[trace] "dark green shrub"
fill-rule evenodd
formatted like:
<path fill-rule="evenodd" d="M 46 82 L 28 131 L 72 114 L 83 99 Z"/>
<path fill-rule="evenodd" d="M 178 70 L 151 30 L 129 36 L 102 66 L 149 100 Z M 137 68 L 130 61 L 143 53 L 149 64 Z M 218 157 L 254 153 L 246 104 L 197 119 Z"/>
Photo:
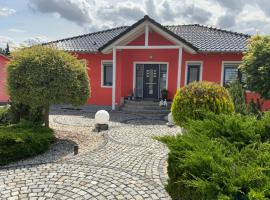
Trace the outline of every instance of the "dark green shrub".
<path fill-rule="evenodd" d="M 53 130 L 39 125 L 36 125 L 30 122 L 24 121 L 20 123 L 15 125 L 5 126 L 0 127 L 0 166 L 8 163 L 14 161 L 24 158 L 36 155 L 43 152 L 48 149 L 49 145 L 53 140 Z"/>
<path fill-rule="evenodd" d="M 41 107 L 37 108 L 33 108 L 27 105 L 21 104 L 22 103 L 16 104 L 12 102 L 11 103 L 10 109 L 10 114 L 12 119 L 12 123 L 16 123 L 20 122 L 21 119 L 25 120 L 30 121 L 37 124 L 43 124 L 44 122 L 43 112 L 43 108 Z"/>
<path fill-rule="evenodd" d="M 0 107 L 0 125 L 3 125 L 11 123 L 11 119 L 10 110 L 8 106 L 2 106 L 4 107 Z"/>
<path fill-rule="evenodd" d="M 266 113 L 259 121 L 255 117 L 236 115 L 210 115 L 202 121 L 189 121 L 186 125 L 186 131 L 184 135 L 179 135 L 175 137 L 167 136 L 159 139 L 167 144 L 170 150 L 168 162 L 168 173 L 170 178 L 166 189 L 174 200 L 198 200 L 203 199 L 207 200 L 218 199 L 233 199 L 237 200 L 260 199 L 270 199 L 270 145 L 269 141 L 270 135 L 270 114 Z"/>
<path fill-rule="evenodd" d="M 245 95 L 245 91 L 242 85 L 239 80 L 235 80 L 237 81 L 232 82 L 229 86 L 228 90 L 232 99 L 234 103 L 235 112 L 238 113 L 246 115 L 247 113 L 247 108 Z"/>
<path fill-rule="evenodd" d="M 225 114 L 229 114 L 234 112 L 234 106 L 231 98 L 227 90 L 223 87 L 214 83 L 206 82 L 194 82 L 177 91 L 174 97 L 171 110 L 173 115 L 173 117 L 176 123 L 181 126 L 190 119 L 201 119 L 202 117 L 201 113 L 208 112 L 212 112 L 216 114 L 224 113 Z"/>
<path fill-rule="evenodd" d="M 248 114 L 254 115 L 258 117 L 259 119 L 262 115 L 262 112 L 261 103 L 259 99 L 257 99 L 255 103 L 254 99 L 253 99 L 249 102 L 248 107 Z"/>

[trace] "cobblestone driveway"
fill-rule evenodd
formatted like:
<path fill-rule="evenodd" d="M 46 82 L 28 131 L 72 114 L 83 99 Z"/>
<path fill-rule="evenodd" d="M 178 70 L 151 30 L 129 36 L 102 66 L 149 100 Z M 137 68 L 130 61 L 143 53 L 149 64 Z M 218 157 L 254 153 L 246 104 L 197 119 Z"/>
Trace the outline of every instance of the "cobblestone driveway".
<path fill-rule="evenodd" d="M 167 179 L 166 168 L 166 162 L 168 150 L 165 145 L 158 142 L 151 137 L 155 136 L 180 133 L 180 129 L 176 128 L 168 128 L 160 116 L 142 116 L 118 112 L 111 113 L 110 130 L 103 133 L 104 139 L 103 143 L 96 149 L 59 161 L 40 164 L 31 164 L 17 165 L 5 168 L 0 170 L 0 199 L 170 199 L 164 188 Z M 72 130 L 84 130 L 92 134 L 90 130 L 94 127 L 93 112 L 75 111 L 70 111 L 51 116 L 52 125 L 57 128 L 62 127 L 63 129 L 72 128 Z"/>

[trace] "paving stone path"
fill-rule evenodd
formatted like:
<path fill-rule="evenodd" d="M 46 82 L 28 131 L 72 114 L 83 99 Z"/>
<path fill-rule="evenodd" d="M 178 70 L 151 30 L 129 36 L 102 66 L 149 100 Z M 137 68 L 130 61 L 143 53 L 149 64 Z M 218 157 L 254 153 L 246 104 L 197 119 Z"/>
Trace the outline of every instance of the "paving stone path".
<path fill-rule="evenodd" d="M 166 166 L 166 162 L 168 150 L 166 146 L 155 140 L 153 137 L 167 134 L 176 134 L 181 131 L 178 127 L 168 128 L 160 116 L 142 116 L 119 112 L 111 113 L 110 130 L 103 132 L 105 140 L 102 145 L 93 151 L 86 152 L 61 161 L 41 164 L 16 165 L 11 167 L 0 169 L 0 199 L 139 199 L 170 199 L 164 188 L 167 179 Z M 80 129 L 86 128 L 88 130 L 94 126 L 94 112 L 71 111 L 72 112 L 54 116 L 52 121 L 63 126 L 71 126 Z"/>

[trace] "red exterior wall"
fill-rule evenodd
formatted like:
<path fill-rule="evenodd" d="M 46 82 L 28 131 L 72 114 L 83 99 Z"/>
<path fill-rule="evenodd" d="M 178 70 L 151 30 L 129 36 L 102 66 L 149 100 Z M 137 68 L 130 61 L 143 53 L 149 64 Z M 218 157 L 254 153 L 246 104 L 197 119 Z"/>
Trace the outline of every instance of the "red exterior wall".
<path fill-rule="evenodd" d="M 7 96 L 6 83 L 6 65 L 8 61 L 8 58 L 4 57 L 5 56 L 0 55 L 0 102 L 7 102 L 9 98 L 8 94 Z"/>

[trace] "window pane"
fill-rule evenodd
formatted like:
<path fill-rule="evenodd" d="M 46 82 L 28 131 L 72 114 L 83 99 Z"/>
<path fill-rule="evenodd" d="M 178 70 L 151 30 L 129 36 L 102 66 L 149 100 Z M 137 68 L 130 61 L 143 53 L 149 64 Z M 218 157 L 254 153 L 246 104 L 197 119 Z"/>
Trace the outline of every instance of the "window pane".
<path fill-rule="evenodd" d="M 137 97 L 142 98 L 143 88 L 143 65 L 141 64 L 137 64 L 136 67 L 136 79 L 135 94 L 133 94 Z"/>
<path fill-rule="evenodd" d="M 165 64 L 161 64 L 160 67 L 160 97 L 162 96 L 161 93 L 162 90 L 165 89 L 166 89 L 167 75 L 167 65 Z"/>
<path fill-rule="evenodd" d="M 103 63 L 103 85 L 106 86 L 112 86 L 112 64 L 110 63 Z"/>
<path fill-rule="evenodd" d="M 191 64 L 189 65 L 188 65 L 187 84 L 188 84 L 195 81 L 199 81 L 200 77 L 200 65 L 198 64 Z"/>
<path fill-rule="evenodd" d="M 226 86 L 227 86 L 232 82 L 238 79 L 239 77 L 239 73 L 238 68 L 239 64 L 233 63 L 229 63 L 231 64 L 225 64 L 224 67 L 224 76 L 223 85 Z"/>

